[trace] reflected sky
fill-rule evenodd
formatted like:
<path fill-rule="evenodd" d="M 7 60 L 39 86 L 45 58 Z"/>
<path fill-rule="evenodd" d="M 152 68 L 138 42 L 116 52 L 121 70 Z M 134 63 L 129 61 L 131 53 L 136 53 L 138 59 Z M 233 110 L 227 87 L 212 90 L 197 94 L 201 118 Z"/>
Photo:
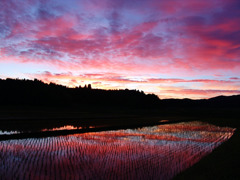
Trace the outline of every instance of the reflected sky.
<path fill-rule="evenodd" d="M 71 135 L 55 137 L 39 138 L 33 138 L 17 140 L 0 141 L 0 159 L 1 157 L 0 176 L 4 179 L 100 179 L 170 179 L 180 172 L 196 163 L 204 156 L 212 152 L 212 150 L 231 137 L 235 130 L 231 128 L 224 128 L 200 122 L 185 122 L 183 123 L 169 124 L 142 128 L 99 132 L 95 132 Z"/>
<path fill-rule="evenodd" d="M 32 133 L 39 132 L 56 131 L 60 131 L 67 130 L 71 131 L 72 130 L 89 129 L 102 127 L 104 126 L 82 126 L 68 125 L 60 126 L 52 125 L 54 126 L 50 126 L 50 128 L 44 128 L 35 126 L 33 130 L 32 127 L 30 130 L 30 127 L 22 130 L 20 130 L 20 128 L 17 130 L 0 130 L 0 136 L 3 135 L 11 135 L 25 133 Z"/>
<path fill-rule="evenodd" d="M 5 135 L 18 134 L 21 132 L 17 131 L 4 131 L 0 130 L 0 135 Z"/>
<path fill-rule="evenodd" d="M 53 131 L 66 130 L 70 130 L 81 129 L 81 127 L 78 127 L 80 128 L 70 125 L 65 125 L 65 126 L 53 128 L 51 129 L 43 129 L 40 131 Z"/>

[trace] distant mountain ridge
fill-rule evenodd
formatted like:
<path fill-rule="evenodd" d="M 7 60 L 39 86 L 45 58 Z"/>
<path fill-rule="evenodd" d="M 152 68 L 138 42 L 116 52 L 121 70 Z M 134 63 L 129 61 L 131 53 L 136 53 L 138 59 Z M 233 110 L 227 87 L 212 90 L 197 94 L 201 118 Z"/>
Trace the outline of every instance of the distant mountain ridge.
<path fill-rule="evenodd" d="M 19 106 L 19 105 L 42 106 L 122 106 L 145 107 L 175 107 L 179 108 L 184 107 L 240 107 L 240 95 L 226 96 L 220 96 L 208 99 L 195 100 L 189 99 L 164 99 L 160 100 L 157 95 L 151 94 L 146 94 L 142 91 L 136 90 L 114 90 L 92 89 L 90 85 L 86 85 L 82 87 L 71 88 L 53 83 L 47 84 L 37 79 L 31 80 L 9 79 L 0 79 L 0 105 L 7 105 L 9 106 L 14 105 Z"/>
<path fill-rule="evenodd" d="M 230 107 L 228 108 L 235 107 L 240 107 L 240 95 L 233 95 L 231 96 L 219 96 L 208 99 L 201 99 L 197 100 L 187 99 L 164 99 L 160 101 L 160 105 L 162 106 L 175 107 L 213 107 L 219 108 L 220 107 Z"/>

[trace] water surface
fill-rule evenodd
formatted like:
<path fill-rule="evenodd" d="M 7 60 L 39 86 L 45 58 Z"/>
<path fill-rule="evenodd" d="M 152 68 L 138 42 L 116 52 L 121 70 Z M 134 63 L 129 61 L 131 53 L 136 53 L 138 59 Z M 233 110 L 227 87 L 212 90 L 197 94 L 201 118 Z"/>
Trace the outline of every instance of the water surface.
<path fill-rule="evenodd" d="M 55 131 L 62 131 L 67 130 L 72 131 L 70 130 L 75 130 L 86 129 L 84 130 L 95 128 L 104 127 L 102 126 L 79 126 L 67 125 L 63 125 L 65 126 L 61 126 L 57 127 L 58 126 L 51 128 L 41 128 L 33 130 L 28 129 L 28 130 L 0 130 L 0 135 L 11 135 L 25 133 L 34 133 L 38 132 Z"/>
<path fill-rule="evenodd" d="M 18 134 L 22 132 L 16 131 L 6 131 L 0 130 L 0 135 L 7 135 Z"/>
<path fill-rule="evenodd" d="M 228 128 L 224 128 L 200 122 L 188 122 L 184 123 L 169 124 L 142 128 L 99 132 L 95 132 L 55 137 L 41 138 L 31 138 L 19 140 L 9 140 L 0 142 L 0 177 L 4 179 L 95 179 L 170 179 L 180 172 L 196 163 L 204 156 L 212 152 L 212 150 L 230 138 L 234 134 L 234 129 Z"/>

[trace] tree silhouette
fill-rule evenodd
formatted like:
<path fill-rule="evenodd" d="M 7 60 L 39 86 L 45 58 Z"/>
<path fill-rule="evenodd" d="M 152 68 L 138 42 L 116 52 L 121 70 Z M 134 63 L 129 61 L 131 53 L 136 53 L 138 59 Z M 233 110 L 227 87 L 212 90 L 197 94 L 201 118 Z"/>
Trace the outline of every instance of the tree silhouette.
<path fill-rule="evenodd" d="M 172 108 L 176 107 L 180 108 L 187 107 L 240 107 L 240 95 L 230 96 L 228 97 L 222 96 L 214 98 L 201 100 L 181 99 L 166 99 L 160 100 L 156 95 L 152 94 L 146 94 L 142 91 L 125 89 L 113 90 L 93 89 L 90 84 L 86 85 L 83 87 L 79 86 L 75 88 L 71 88 L 53 83 L 47 84 L 41 81 L 36 79 L 32 80 L 21 79 L 13 79 L 7 78 L 6 80 L 0 79 L 0 105 L 4 106 L 6 105 L 10 106 L 14 105 L 41 106 L 63 106 L 67 107 L 72 106 L 110 106 L 133 107 L 159 107 L 164 108 L 168 107 Z"/>
<path fill-rule="evenodd" d="M 53 83 L 47 84 L 37 79 L 31 80 L 8 79 L 4 80 L 0 79 L 0 87 L 1 105 L 27 105 L 56 106 L 73 106 L 96 105 L 105 105 L 109 106 L 113 105 L 118 106 L 150 106 L 156 104 L 159 100 L 156 95 L 147 95 L 143 93 L 136 90 L 127 90 L 129 89 L 121 90 L 114 90 L 92 89 L 91 83 L 83 87 L 79 86 L 75 88 L 71 88 Z"/>

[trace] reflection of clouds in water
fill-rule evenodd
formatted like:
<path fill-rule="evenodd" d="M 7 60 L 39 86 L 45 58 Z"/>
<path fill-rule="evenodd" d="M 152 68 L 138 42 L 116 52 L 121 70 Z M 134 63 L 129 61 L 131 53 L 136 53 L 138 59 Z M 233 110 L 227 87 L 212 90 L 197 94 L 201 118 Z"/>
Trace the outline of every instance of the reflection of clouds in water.
<path fill-rule="evenodd" d="M 176 174 L 198 162 L 201 158 L 209 153 L 223 142 L 229 139 L 232 135 L 234 130 L 230 128 L 220 128 L 210 125 L 203 124 L 196 122 L 191 123 L 178 123 L 174 124 L 123 130 L 87 133 L 63 136 L 42 138 L 31 138 L 19 140 L 0 141 L 0 158 L 1 156 L 0 176 L 4 179 L 34 179 L 34 177 L 42 177 L 39 179 L 170 179 Z"/>
<path fill-rule="evenodd" d="M 69 130 L 80 129 L 80 128 L 70 125 L 66 125 L 64 126 L 59 127 L 48 129 L 43 129 L 40 131 L 56 131 L 65 130 Z"/>
<path fill-rule="evenodd" d="M 15 134 L 19 134 L 21 132 L 15 131 L 4 131 L 0 130 L 0 135 L 8 135 Z"/>
<path fill-rule="evenodd" d="M 196 121 L 194 122 L 184 122 L 173 124 L 161 125 L 149 127 L 146 127 L 135 129 L 120 130 L 104 132 L 95 133 L 91 133 L 86 136 L 89 138 L 93 138 L 93 139 L 101 141 L 101 137 L 105 137 L 103 138 L 114 141 L 121 141 L 124 143 L 123 141 L 140 142 L 149 143 L 153 140 L 170 141 L 193 141 L 205 143 L 210 142 L 214 142 L 218 138 L 224 136 L 230 137 L 234 131 L 234 129 L 228 128 L 222 128 L 206 123 Z"/>

